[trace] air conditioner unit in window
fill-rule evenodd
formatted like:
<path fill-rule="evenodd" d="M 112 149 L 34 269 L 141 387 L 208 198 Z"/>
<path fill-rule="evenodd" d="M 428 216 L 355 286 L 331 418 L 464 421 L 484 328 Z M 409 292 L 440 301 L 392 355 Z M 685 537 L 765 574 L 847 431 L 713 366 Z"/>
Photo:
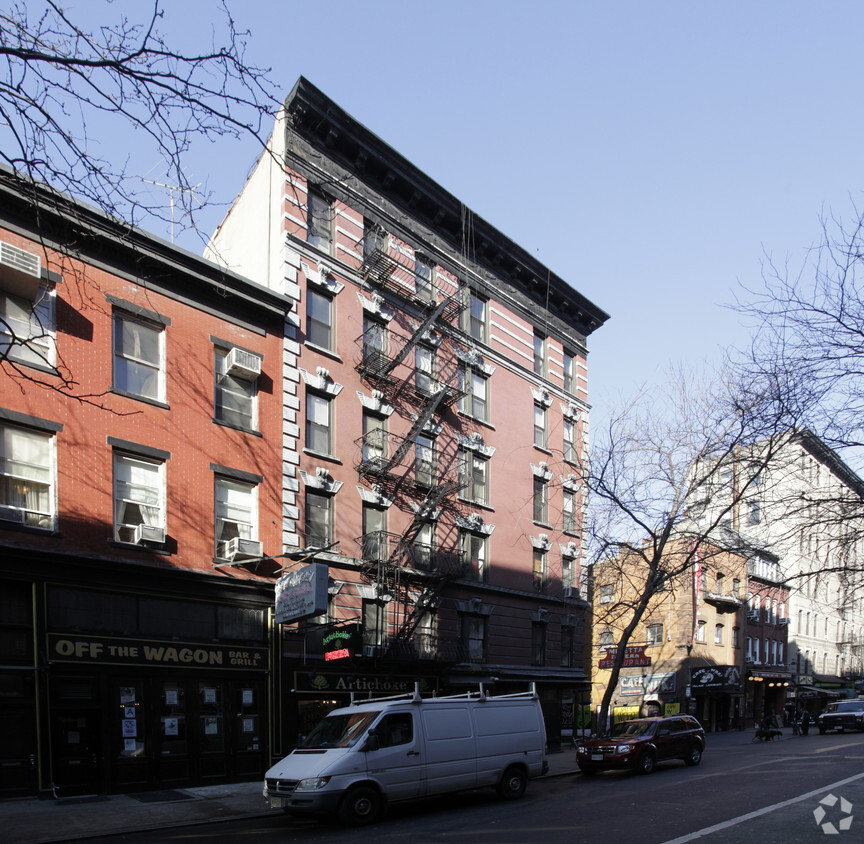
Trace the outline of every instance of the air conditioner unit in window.
<path fill-rule="evenodd" d="M 579 590 L 577 587 L 563 587 L 563 597 L 568 598 L 580 598 Z"/>
<path fill-rule="evenodd" d="M 261 374 L 261 359 L 259 356 L 235 347 L 231 349 L 226 358 L 226 373 L 233 376 L 251 380 L 253 380 Z"/>
<path fill-rule="evenodd" d="M 380 645 L 363 645 L 363 657 L 376 657 L 381 656 L 385 653 L 385 648 Z"/>
<path fill-rule="evenodd" d="M 13 295 L 31 300 L 35 300 L 41 281 L 41 262 L 38 255 L 25 251 L 8 243 L 0 242 L 0 289 L 6 290 Z"/>
<path fill-rule="evenodd" d="M 221 557 L 230 561 L 259 558 L 263 556 L 262 545 L 260 541 L 245 539 L 239 537 L 235 537 L 222 543 L 222 550 Z"/>
<path fill-rule="evenodd" d="M 149 543 L 164 543 L 165 539 L 165 530 L 161 527 L 140 524 L 135 527 L 133 536 L 133 540 L 136 544 Z"/>
<path fill-rule="evenodd" d="M 15 508 L 3 506 L 0 506 L 0 520 L 18 523 L 24 523 L 25 519 L 25 511 Z"/>
<path fill-rule="evenodd" d="M 781 618 L 777 619 L 777 624 L 780 625 L 789 625 L 790 621 L 791 620 L 787 617 L 788 618 Z"/>
<path fill-rule="evenodd" d="M 749 611 L 746 618 L 750 621 L 754 621 L 758 622 L 760 619 L 760 613 L 757 611 Z"/>
<path fill-rule="evenodd" d="M 602 598 L 601 596 L 599 603 L 603 604 L 610 603 L 614 602 L 614 596 L 603 596 Z"/>

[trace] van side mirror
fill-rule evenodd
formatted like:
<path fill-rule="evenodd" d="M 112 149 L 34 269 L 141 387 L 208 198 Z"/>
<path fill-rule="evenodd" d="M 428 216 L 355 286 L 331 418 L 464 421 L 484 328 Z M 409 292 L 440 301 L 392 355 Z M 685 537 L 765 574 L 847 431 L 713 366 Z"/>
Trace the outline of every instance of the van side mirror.
<path fill-rule="evenodd" d="M 363 752 L 368 752 L 378 750 L 380 746 L 379 738 L 375 729 L 369 731 L 367 738 L 362 748 Z"/>

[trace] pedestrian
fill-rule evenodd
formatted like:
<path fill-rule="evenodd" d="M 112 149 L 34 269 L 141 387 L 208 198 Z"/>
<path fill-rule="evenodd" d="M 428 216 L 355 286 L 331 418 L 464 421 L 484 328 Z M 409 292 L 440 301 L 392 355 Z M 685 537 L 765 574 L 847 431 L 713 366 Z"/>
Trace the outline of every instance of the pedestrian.
<path fill-rule="evenodd" d="M 802 735 L 806 736 L 808 735 L 811 718 L 809 711 L 805 709 L 803 712 L 801 719 L 801 731 Z"/>
<path fill-rule="evenodd" d="M 799 735 L 799 714 L 796 708 L 792 716 L 792 724 L 793 736 Z"/>

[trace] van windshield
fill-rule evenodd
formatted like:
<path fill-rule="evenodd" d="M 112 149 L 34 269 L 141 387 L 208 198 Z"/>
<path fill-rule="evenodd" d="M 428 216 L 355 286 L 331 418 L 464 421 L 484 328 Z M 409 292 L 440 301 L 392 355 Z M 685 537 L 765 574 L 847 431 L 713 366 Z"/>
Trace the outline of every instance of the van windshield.
<path fill-rule="evenodd" d="M 356 743 L 379 713 L 375 712 L 359 712 L 346 714 L 331 715 L 324 718 L 298 746 L 299 749 L 311 749 L 351 747 Z"/>

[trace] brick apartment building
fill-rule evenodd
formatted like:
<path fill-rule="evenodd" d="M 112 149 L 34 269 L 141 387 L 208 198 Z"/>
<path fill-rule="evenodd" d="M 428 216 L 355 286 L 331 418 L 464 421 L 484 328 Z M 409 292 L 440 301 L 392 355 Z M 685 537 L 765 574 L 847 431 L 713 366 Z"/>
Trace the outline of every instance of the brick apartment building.
<path fill-rule="evenodd" d="M 56 195 L 33 193 L 6 171 L 0 173 L 0 530 L 0 797 L 129 791 L 260 778 L 269 763 L 273 714 L 272 599 L 277 562 L 251 562 L 281 552 L 282 351 L 288 299 L 166 243 Z"/>
<path fill-rule="evenodd" d="M 588 693 L 583 657 L 587 603 L 580 597 L 583 491 L 580 473 L 588 430 L 586 338 L 609 317 L 524 250 L 475 214 L 302 78 L 286 100 L 270 145 L 207 248 L 213 260 L 288 297 L 294 305 L 285 343 L 285 412 L 282 457 L 283 544 L 296 569 L 314 560 L 329 567 L 329 602 L 325 613 L 282 627 L 284 750 L 324 712 L 347 699 L 350 692 L 397 691 L 419 682 L 444 694 L 491 682 L 498 693 L 537 681 L 551 738 L 566 730 L 576 695 Z M 339 660 L 324 658 L 332 633 L 340 637 Z"/>

